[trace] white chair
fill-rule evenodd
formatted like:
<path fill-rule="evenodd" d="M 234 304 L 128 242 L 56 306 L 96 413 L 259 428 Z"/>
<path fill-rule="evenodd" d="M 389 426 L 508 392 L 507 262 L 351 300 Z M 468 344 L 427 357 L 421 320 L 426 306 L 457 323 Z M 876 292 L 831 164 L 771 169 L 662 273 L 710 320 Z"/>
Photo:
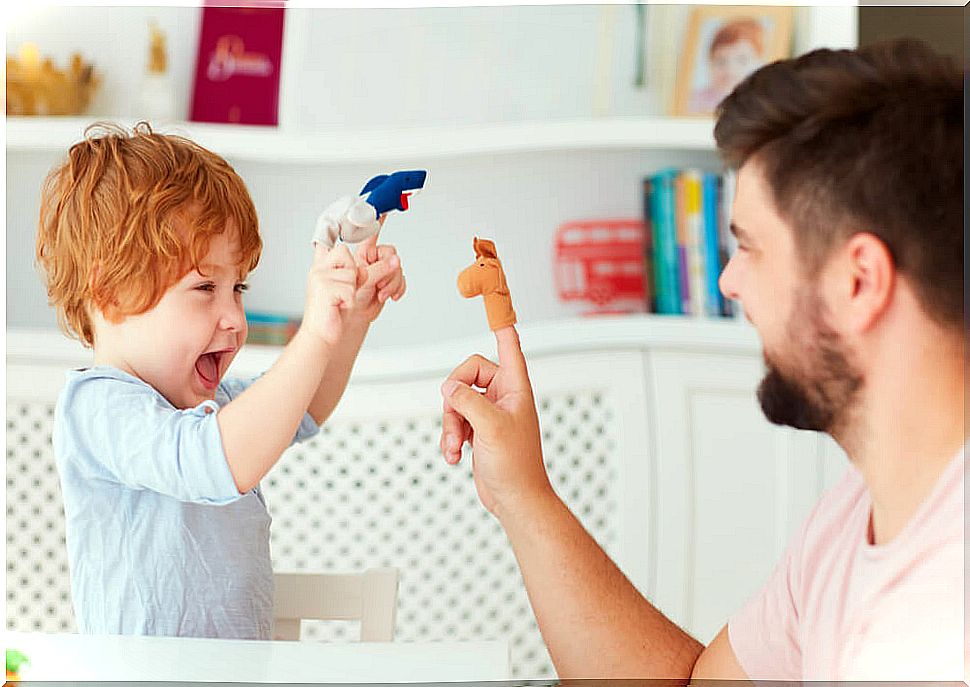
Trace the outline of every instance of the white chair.
<path fill-rule="evenodd" d="M 274 639 L 300 640 L 300 624 L 302 619 L 333 620 L 360 620 L 360 641 L 392 641 L 394 635 L 399 576 L 396 568 L 377 568 L 354 574 L 292 573 L 275 573 Z"/>

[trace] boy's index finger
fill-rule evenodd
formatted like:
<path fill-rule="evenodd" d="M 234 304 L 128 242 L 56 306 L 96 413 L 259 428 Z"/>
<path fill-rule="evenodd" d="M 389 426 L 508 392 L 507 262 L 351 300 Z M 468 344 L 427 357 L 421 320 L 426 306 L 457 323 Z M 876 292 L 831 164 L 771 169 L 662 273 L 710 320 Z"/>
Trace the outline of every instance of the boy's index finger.
<path fill-rule="evenodd" d="M 379 232 L 375 232 L 366 238 L 358 244 L 358 251 L 367 251 L 369 252 L 372 248 L 376 248 L 377 243 L 379 236 Z"/>

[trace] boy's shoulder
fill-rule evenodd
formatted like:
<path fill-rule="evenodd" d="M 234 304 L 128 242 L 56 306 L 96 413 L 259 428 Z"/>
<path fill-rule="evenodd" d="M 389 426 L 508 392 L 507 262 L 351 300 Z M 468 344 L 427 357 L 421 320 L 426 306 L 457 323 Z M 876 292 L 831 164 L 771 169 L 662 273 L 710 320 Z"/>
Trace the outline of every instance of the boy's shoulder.
<path fill-rule="evenodd" d="M 150 385 L 133 375 L 115 367 L 102 365 L 69 370 L 65 374 L 66 382 L 61 393 L 62 398 L 73 394 L 83 388 L 85 394 L 96 393 L 100 390 L 112 389 L 116 390 L 121 386 L 128 387 L 132 392 L 143 391 L 150 394 L 155 391 Z"/>

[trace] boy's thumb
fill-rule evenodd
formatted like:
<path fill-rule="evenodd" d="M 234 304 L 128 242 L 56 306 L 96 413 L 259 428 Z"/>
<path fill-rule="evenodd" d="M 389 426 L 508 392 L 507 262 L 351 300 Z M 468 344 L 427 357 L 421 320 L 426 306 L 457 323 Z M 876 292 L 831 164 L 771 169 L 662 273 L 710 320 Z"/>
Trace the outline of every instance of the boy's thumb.
<path fill-rule="evenodd" d="M 313 262 L 321 265 L 330 252 L 330 248 L 320 241 L 314 241 L 313 245 L 314 249 L 314 255 Z"/>
<path fill-rule="evenodd" d="M 453 379 L 447 379 L 442 386 L 442 392 L 449 405 L 469 422 L 476 431 L 481 431 L 483 425 L 490 424 L 496 412 L 490 401 L 481 394 L 465 384 Z"/>
<path fill-rule="evenodd" d="M 367 281 L 369 276 L 368 269 L 360 264 L 356 266 L 357 272 L 356 277 L 357 289 L 364 285 Z"/>

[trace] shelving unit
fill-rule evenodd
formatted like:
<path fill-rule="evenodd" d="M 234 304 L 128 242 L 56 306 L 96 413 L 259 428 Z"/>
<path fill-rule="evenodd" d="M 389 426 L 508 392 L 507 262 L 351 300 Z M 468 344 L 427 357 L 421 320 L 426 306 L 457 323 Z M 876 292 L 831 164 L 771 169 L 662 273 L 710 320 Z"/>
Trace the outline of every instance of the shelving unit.
<path fill-rule="evenodd" d="M 381 161 L 398 158 L 432 159 L 483 154 L 568 150 L 714 150 L 711 118 L 674 118 L 662 117 L 612 118 L 533 121 L 472 126 L 297 132 L 269 127 L 206 124 L 194 122 L 175 122 L 155 127 L 160 131 L 181 134 L 232 159 L 271 163 L 312 163 L 316 164 Z M 134 125 L 137 120 L 88 117 L 8 117 L 6 121 L 7 151 L 63 151 L 82 138 L 86 127 L 98 121 L 114 121 L 127 127 Z"/>
<path fill-rule="evenodd" d="M 610 54 L 595 27 L 612 26 L 618 46 L 631 39 L 623 10 L 591 9 L 417 10 L 410 14 L 414 32 L 402 31 L 384 14 L 357 20 L 351 12 L 295 10 L 288 14 L 281 70 L 278 128 L 184 122 L 153 122 L 156 130 L 183 135 L 226 157 L 239 170 L 256 202 L 266 246 L 247 304 L 254 310 L 298 315 L 302 308 L 304 254 L 295 243 L 328 199 L 352 191 L 362 178 L 416 164 L 431 170 L 432 186 L 388 237 L 399 248 L 408 270 L 409 297 L 386 313 L 367 341 L 377 347 L 436 341 L 475 326 L 479 313 L 455 299 L 450 272 L 465 262 L 472 233 L 493 237 L 506 252 L 506 269 L 517 281 L 517 307 L 525 321 L 562 320 L 578 312 L 555 297 L 550 254 L 555 229 L 565 220 L 640 216 L 640 177 L 666 166 L 718 169 L 711 117 L 677 118 L 629 113 L 660 111 L 630 94 L 623 50 Z M 7 208 L 8 230 L 27 236 L 36 225 L 36 195 L 46 170 L 96 121 L 113 121 L 130 128 L 138 119 L 124 115 L 138 83 L 131 69 L 144 52 L 138 44 L 147 10 L 92 11 L 77 17 L 78 39 L 58 36 L 56 22 L 40 23 L 31 34 L 94 51 L 95 62 L 115 79 L 115 91 L 98 112 L 117 112 L 117 116 L 6 118 L 8 197 L 24 200 Z M 796 53 L 824 45 L 842 47 L 854 43 L 856 9 L 849 7 L 802 7 L 796 11 L 794 46 Z M 9 278 L 32 285 L 8 304 L 8 322 L 21 328 L 54 325 L 31 263 L 30 241 L 8 243 Z M 172 60 L 185 115 L 199 16 L 187 8 L 171 8 L 158 17 L 172 39 Z M 391 53 L 401 57 L 401 66 L 431 70 L 435 78 L 399 75 L 414 87 L 394 90 L 390 101 L 370 97 L 375 87 L 356 88 L 352 74 L 376 74 Z M 518 37 L 532 25 L 549 29 L 546 43 L 525 51 L 518 43 L 505 54 L 482 42 L 485 61 L 476 61 L 476 43 L 455 43 L 474 24 L 487 35 Z M 677 50 L 677 29 L 656 33 L 665 22 L 658 13 L 647 37 Z M 651 60 L 650 87 L 663 93 L 662 64 Z M 108 20 L 126 26 L 125 41 L 109 43 Z M 383 37 L 378 45 L 357 39 L 365 30 Z M 449 318 L 428 319 L 431 312 L 449 312 Z M 9 34 L 15 44 L 32 36 Z M 600 110 L 601 96 L 612 105 Z"/>
<path fill-rule="evenodd" d="M 649 345 L 660 350 L 678 350 L 687 347 L 700 352 L 757 357 L 760 345 L 754 328 L 742 320 L 644 314 L 640 315 L 570 318 L 552 322 L 519 324 L 517 328 L 527 354 L 543 355 L 574 354 L 594 348 L 627 349 Z M 430 345 L 413 345 L 363 352 L 354 369 L 354 379 L 359 382 L 375 380 L 402 380 L 434 374 L 445 374 L 471 351 L 487 351 L 494 348 L 494 337 L 490 334 L 460 337 Z M 26 364 L 42 351 L 47 360 L 61 362 L 66 367 L 83 366 L 90 363 L 92 352 L 60 332 L 48 329 L 19 328 L 8 331 L 6 342 L 8 365 Z M 271 366 L 283 349 L 278 346 L 246 344 L 233 364 L 236 375 L 257 374 Z"/>

